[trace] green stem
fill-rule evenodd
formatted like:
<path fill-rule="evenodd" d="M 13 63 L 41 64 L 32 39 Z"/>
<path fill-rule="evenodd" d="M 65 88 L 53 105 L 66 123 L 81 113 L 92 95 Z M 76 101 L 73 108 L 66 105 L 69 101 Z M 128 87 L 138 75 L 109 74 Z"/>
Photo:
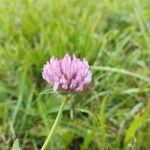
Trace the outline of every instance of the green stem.
<path fill-rule="evenodd" d="M 62 101 L 62 103 L 56 118 L 51 129 L 47 138 L 41 149 L 41 150 L 45 150 L 46 147 L 51 139 L 52 136 L 56 128 L 56 127 L 58 124 L 61 118 L 64 107 L 66 103 L 66 99 L 65 97 Z"/>

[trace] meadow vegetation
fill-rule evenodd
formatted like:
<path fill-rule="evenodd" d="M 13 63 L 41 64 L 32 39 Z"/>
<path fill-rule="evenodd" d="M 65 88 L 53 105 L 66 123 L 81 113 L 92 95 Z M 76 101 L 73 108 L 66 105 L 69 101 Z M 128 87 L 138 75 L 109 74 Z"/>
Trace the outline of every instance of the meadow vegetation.
<path fill-rule="evenodd" d="M 78 94 L 74 94 L 74 118 L 70 120 L 70 102 L 66 105 L 63 116 L 62 121 L 58 126 L 52 141 L 49 144 L 49 150 L 108 150 L 106 149 L 115 150 L 129 149 L 136 150 L 150 150 L 150 64 L 150 0 L 63 0 L 59 1 L 55 0 L 1 0 L 0 3 L 0 149 L 5 150 L 9 149 L 14 145 L 18 144 L 22 150 L 36 150 L 41 148 L 55 119 L 61 103 L 60 97 L 56 94 L 50 91 L 52 90 L 42 78 L 42 69 L 44 64 L 53 56 L 60 58 L 66 53 L 70 54 L 75 53 L 78 57 L 87 59 L 91 67 L 93 74 L 92 82 L 86 91 Z"/>

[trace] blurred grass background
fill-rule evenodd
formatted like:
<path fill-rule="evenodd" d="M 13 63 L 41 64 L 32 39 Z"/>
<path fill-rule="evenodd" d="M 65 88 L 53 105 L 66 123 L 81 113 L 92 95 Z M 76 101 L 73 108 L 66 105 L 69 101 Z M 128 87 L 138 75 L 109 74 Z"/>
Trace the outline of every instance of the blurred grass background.
<path fill-rule="evenodd" d="M 52 56 L 61 57 L 66 53 L 74 53 L 81 58 L 85 57 L 90 63 L 93 73 L 93 79 L 90 91 L 81 93 L 75 96 L 75 116 L 72 121 L 69 116 L 69 104 L 65 109 L 62 121 L 57 130 L 53 139 L 49 144 L 49 150 L 103 150 L 108 149 L 117 150 L 121 149 L 146 150 L 150 150 L 150 46 L 150 0 L 127 0 L 123 1 L 119 0 L 63 0 L 59 1 L 55 0 L 1 0 L 0 3 L 0 149 L 5 150 L 10 149 L 16 139 L 18 139 L 21 150 L 35 150 L 40 149 L 50 129 L 59 109 L 61 101 L 57 95 L 53 94 L 49 94 L 39 95 L 40 92 L 50 88 L 42 78 L 41 74 L 42 68 L 46 61 Z"/>

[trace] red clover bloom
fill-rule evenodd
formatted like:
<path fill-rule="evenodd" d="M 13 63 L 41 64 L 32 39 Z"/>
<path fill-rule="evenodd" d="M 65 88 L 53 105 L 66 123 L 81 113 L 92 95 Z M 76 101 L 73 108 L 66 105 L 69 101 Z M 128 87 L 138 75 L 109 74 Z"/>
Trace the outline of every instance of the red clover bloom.
<path fill-rule="evenodd" d="M 42 75 L 45 81 L 46 80 L 52 87 L 53 85 L 53 90 L 56 90 L 73 91 L 75 92 L 82 91 L 86 85 L 90 83 L 92 78 L 92 74 L 87 61 L 85 59 L 81 60 L 74 55 L 74 54 L 71 56 L 67 54 L 62 59 L 58 59 L 53 57 L 44 65 Z"/>

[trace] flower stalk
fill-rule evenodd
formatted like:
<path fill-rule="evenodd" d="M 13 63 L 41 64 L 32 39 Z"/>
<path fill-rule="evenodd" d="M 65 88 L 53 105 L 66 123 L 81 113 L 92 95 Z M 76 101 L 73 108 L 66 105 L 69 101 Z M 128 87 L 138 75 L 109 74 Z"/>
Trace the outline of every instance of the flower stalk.
<path fill-rule="evenodd" d="M 67 101 L 66 97 L 64 97 L 62 101 L 62 103 L 60 107 L 59 111 L 56 118 L 50 131 L 46 140 L 41 149 L 41 150 L 45 150 L 48 144 L 51 140 L 52 136 L 53 135 L 56 128 L 58 124 L 61 119 L 62 114 L 64 109 L 64 107 Z"/>
<path fill-rule="evenodd" d="M 53 57 L 44 65 L 42 75 L 43 79 L 47 81 L 48 84 L 52 86 L 54 91 L 60 91 L 66 93 L 74 93 L 83 91 L 85 86 L 89 84 L 91 82 L 92 78 L 92 73 L 89 66 L 88 62 L 84 59 L 82 60 L 76 57 L 74 53 L 71 57 L 69 54 L 66 54 L 62 59 L 58 59 L 54 57 Z M 41 149 L 41 150 L 45 150 L 48 144 L 51 140 L 53 134 L 61 118 L 64 107 L 67 101 L 67 99 L 71 96 L 67 95 L 69 96 L 63 98 L 61 106 L 57 116 L 51 129 L 46 140 Z M 74 107 L 74 100 L 72 100 L 71 103 L 71 108 L 70 115 L 71 119 L 73 119 Z"/>

